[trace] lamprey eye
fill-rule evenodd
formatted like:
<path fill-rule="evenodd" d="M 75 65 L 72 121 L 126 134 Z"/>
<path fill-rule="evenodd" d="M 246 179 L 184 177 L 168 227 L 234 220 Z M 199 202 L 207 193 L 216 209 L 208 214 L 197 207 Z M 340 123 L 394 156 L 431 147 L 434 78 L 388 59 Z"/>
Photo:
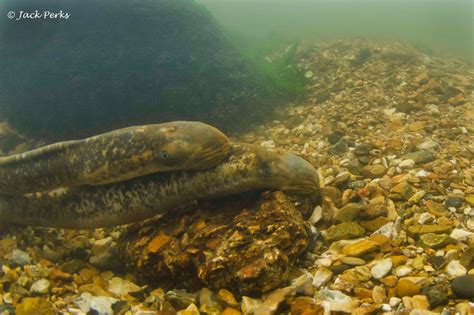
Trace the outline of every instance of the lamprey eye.
<path fill-rule="evenodd" d="M 169 157 L 169 153 L 166 151 L 160 151 L 159 154 L 160 158 L 164 159 L 168 159 Z"/>

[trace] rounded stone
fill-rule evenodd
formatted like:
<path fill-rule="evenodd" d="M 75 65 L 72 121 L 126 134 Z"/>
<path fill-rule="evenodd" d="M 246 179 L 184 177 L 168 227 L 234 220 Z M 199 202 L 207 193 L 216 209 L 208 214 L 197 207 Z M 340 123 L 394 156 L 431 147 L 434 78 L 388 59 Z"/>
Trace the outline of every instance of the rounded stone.
<path fill-rule="evenodd" d="M 19 249 L 14 249 L 8 261 L 9 264 L 14 267 L 19 266 L 24 266 L 28 264 L 32 264 L 33 260 L 30 255 L 26 252 Z"/>
<path fill-rule="evenodd" d="M 391 270 L 393 266 L 393 261 L 389 258 L 387 258 L 380 261 L 373 267 L 372 266 L 371 272 L 372 276 L 376 279 L 380 279 L 387 275 Z"/>
<path fill-rule="evenodd" d="M 343 247 L 343 254 L 349 256 L 358 257 L 362 256 L 367 253 L 372 252 L 380 248 L 380 246 L 375 242 L 368 240 L 364 239 L 351 244 L 349 244 Z"/>
<path fill-rule="evenodd" d="M 387 170 L 384 166 L 379 164 L 374 164 L 376 165 L 370 165 L 364 166 L 361 170 L 361 175 L 365 177 L 373 179 L 382 177 L 386 172 Z"/>
<path fill-rule="evenodd" d="M 413 296 L 417 294 L 421 291 L 421 286 L 418 284 L 411 281 L 407 279 L 400 279 L 398 282 L 396 287 L 397 291 L 397 296 L 400 297 L 409 296 Z"/>
<path fill-rule="evenodd" d="M 354 154 L 358 156 L 362 156 L 369 155 L 370 151 L 373 147 L 373 145 L 367 143 L 363 143 L 361 144 L 360 144 L 355 147 Z"/>
<path fill-rule="evenodd" d="M 344 135 L 344 133 L 339 131 L 335 131 L 329 135 L 327 139 L 329 143 L 334 145 L 335 144 L 339 141 L 341 140 Z"/>
<path fill-rule="evenodd" d="M 345 256 L 347 257 L 343 257 L 340 259 L 339 260 L 341 263 L 353 266 L 358 266 L 366 264 L 366 262 L 365 260 L 361 258 L 355 257 Z"/>
<path fill-rule="evenodd" d="M 451 207 L 458 208 L 462 206 L 463 202 L 463 197 L 457 196 L 448 196 L 448 197 L 445 202 L 445 204 L 447 207 Z"/>
<path fill-rule="evenodd" d="M 349 239 L 353 239 L 361 236 L 365 234 L 365 229 L 356 222 L 347 222 L 345 223 L 341 223 L 330 227 L 326 232 L 325 237 L 327 241 L 335 241 Z"/>
<path fill-rule="evenodd" d="M 458 277 L 452 280 L 451 285 L 452 289 L 454 293 L 457 297 L 470 299 L 474 298 L 474 275 L 471 274 Z"/>
<path fill-rule="evenodd" d="M 446 271 L 450 279 L 456 278 L 467 274 L 467 269 L 463 266 L 461 264 L 458 260 L 452 260 L 454 261 L 449 262 L 446 267 Z"/>
<path fill-rule="evenodd" d="M 404 159 L 406 160 L 401 161 L 398 166 L 403 169 L 410 169 L 414 167 L 415 165 L 415 161 L 411 159 Z"/>
<path fill-rule="evenodd" d="M 446 287 L 445 286 L 437 285 L 432 285 L 434 286 L 430 286 L 423 288 L 422 293 L 422 294 L 426 295 L 427 298 L 431 308 L 437 307 L 437 306 L 445 304 L 448 302 L 448 291 Z"/>

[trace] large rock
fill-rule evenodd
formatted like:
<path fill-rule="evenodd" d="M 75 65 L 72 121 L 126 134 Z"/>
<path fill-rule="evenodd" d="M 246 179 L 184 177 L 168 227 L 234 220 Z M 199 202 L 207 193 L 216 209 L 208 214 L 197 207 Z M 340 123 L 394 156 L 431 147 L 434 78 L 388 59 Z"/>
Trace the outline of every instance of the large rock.
<path fill-rule="evenodd" d="M 248 121 L 270 113 L 277 95 L 282 96 L 281 90 L 270 87 L 270 83 L 233 46 L 204 7 L 188 0 L 146 0 L 135 3 L 125 0 L 106 0 L 98 2 L 93 0 L 59 2 L 55 0 L 27 1 L 6 0 L 2 2 L 2 12 L 62 11 L 71 15 L 68 19 L 44 19 L 0 20 L 0 111 L 19 132 L 35 138 L 47 137 L 53 140 L 76 138 L 131 125 L 182 119 L 207 121 L 225 129 L 248 125 Z"/>
<path fill-rule="evenodd" d="M 160 279 L 172 286 L 177 284 L 182 287 L 195 288 L 203 284 L 211 288 L 227 288 L 235 292 L 266 292 L 281 285 L 290 279 L 290 273 L 293 263 L 306 248 L 310 241 L 310 231 L 301 214 L 295 206 L 295 201 L 281 192 L 266 193 L 258 198 L 249 195 L 245 198 L 241 196 L 231 199 L 202 203 L 197 207 L 191 207 L 191 212 L 178 215 L 171 213 L 152 225 L 141 228 L 138 233 L 132 230 L 126 237 L 128 241 L 125 251 L 131 264 L 147 279 Z"/>

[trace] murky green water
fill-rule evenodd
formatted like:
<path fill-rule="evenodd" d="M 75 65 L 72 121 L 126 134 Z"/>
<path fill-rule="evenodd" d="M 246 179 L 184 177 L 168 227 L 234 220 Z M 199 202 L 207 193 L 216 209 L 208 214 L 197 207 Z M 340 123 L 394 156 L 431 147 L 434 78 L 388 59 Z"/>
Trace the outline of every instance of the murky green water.
<path fill-rule="evenodd" d="M 440 50 L 444 53 L 460 56 L 473 62 L 474 50 L 473 33 L 474 27 L 473 20 L 474 4 L 472 0 L 417 1 L 391 0 L 374 1 L 368 0 L 317 0 L 313 1 L 307 0 L 199 0 L 198 2 L 205 5 L 214 15 L 223 26 L 232 31 L 238 31 L 244 34 L 259 37 L 266 36 L 272 32 L 292 38 L 301 38 L 314 37 L 334 39 L 334 38 L 358 36 L 367 38 L 392 39 L 409 41 L 428 49 Z"/>

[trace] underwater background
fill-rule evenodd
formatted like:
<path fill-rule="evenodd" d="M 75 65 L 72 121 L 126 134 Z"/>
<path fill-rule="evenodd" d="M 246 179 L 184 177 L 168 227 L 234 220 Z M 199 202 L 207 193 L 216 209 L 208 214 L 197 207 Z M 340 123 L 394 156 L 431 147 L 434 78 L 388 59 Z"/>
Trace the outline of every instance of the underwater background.
<path fill-rule="evenodd" d="M 437 0 L 384 0 L 380 1 L 368 0 L 337 0 L 333 1 L 325 0 L 298 0 L 292 1 L 278 0 L 274 1 L 268 0 L 198 0 L 197 2 L 203 4 L 223 26 L 230 30 L 236 31 L 248 36 L 264 40 L 272 33 L 292 40 L 310 38 L 327 39 L 345 37 L 359 37 L 376 39 L 399 40 L 408 41 L 423 49 L 430 50 L 438 50 L 465 58 L 472 63 L 474 54 L 473 38 L 474 34 L 473 15 L 473 1 L 467 0 L 455 0 L 451 1 Z"/>
<path fill-rule="evenodd" d="M 474 1 L 456 0 L 305 0 L 0 0 L 0 315 L 240 315 L 415 314 L 474 315 Z M 43 19 L 45 10 L 70 14 L 68 18 Z M 23 11 L 32 13 L 33 18 L 20 18 Z"/>

